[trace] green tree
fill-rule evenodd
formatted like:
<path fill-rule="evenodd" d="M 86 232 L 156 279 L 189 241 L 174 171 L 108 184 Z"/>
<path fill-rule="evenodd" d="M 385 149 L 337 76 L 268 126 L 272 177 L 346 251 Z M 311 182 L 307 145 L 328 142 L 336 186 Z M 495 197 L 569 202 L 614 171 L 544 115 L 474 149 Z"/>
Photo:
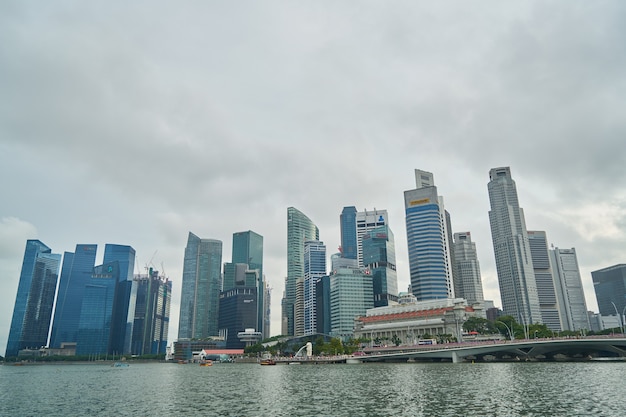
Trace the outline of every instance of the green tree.
<path fill-rule="evenodd" d="M 392 338 L 391 337 L 392 344 L 393 342 L 395 346 L 399 346 L 401 344 L 401 340 L 398 336 L 394 334 Z"/>
<path fill-rule="evenodd" d="M 328 353 L 336 355 L 343 354 L 344 352 L 344 348 L 342 342 L 339 338 L 332 338 L 329 343 L 328 347 L 329 351 Z"/>
<path fill-rule="evenodd" d="M 492 322 L 484 318 L 478 317 L 469 317 L 463 324 L 463 330 L 467 332 L 477 332 L 480 334 L 487 334 L 492 333 L 497 330 Z"/>

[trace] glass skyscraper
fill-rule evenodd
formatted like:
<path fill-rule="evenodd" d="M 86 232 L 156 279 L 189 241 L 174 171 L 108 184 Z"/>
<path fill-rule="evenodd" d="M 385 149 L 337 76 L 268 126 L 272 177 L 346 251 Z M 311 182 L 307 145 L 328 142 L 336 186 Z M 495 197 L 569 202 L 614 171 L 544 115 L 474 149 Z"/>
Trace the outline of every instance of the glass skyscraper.
<path fill-rule="evenodd" d="M 31 348 L 39 348 L 47 345 L 49 331 L 52 314 L 52 310 L 61 260 L 61 254 L 52 254 L 50 248 L 38 240 L 27 240 L 26 246 L 10 328 L 5 357 L 17 356 L 20 349 Z"/>
<path fill-rule="evenodd" d="M 183 272 L 179 325 L 178 339 L 199 339 L 218 335 L 218 323 L 219 297 L 221 286 L 222 242 L 214 239 L 202 239 L 190 232 L 185 250 Z"/>
<path fill-rule="evenodd" d="M 136 355 L 151 354 L 165 354 L 168 337 L 172 282 L 158 272 L 150 268 L 147 275 L 135 275 L 134 280 L 137 284 L 137 293 L 135 309 L 131 353 Z"/>
<path fill-rule="evenodd" d="M 303 300 L 303 335 L 311 335 L 317 333 L 316 287 L 317 281 L 327 274 L 326 269 L 326 247 L 322 242 L 314 240 L 307 240 L 304 244 L 304 277 Z"/>
<path fill-rule="evenodd" d="M 357 210 L 353 205 L 344 207 L 340 216 L 341 249 L 341 254 L 343 258 L 352 259 L 357 259 L 357 249 L 358 245 L 356 223 Z"/>
<path fill-rule="evenodd" d="M 346 341 L 354 336 L 354 323 L 355 317 L 364 316 L 367 310 L 374 307 L 373 298 L 373 288 L 372 277 L 366 270 L 346 268 L 340 268 L 330 273 L 330 293 L 331 335 Z"/>
<path fill-rule="evenodd" d="M 93 244 L 77 244 L 74 253 L 66 252 L 64 254 L 54 315 L 50 346 L 54 348 L 60 348 L 62 343 L 76 343 L 78 339 L 78 333 L 83 297 L 86 286 L 91 279 L 96 257 L 97 245 Z"/>
<path fill-rule="evenodd" d="M 449 234 L 450 224 L 449 215 L 444 211 L 443 198 L 438 196 L 437 189 L 434 185 L 433 173 L 416 170 L 416 179 L 417 189 L 404 191 L 407 239 L 409 259 L 411 289 L 418 301 L 423 301 L 453 297 L 452 273 Z"/>
<path fill-rule="evenodd" d="M 563 330 L 554 282 L 554 276 L 551 265 L 548 247 L 547 237 L 545 231 L 528 231 L 529 244 L 537 290 L 542 320 L 545 325 L 552 331 L 559 331 Z"/>
<path fill-rule="evenodd" d="M 398 292 L 397 279 L 394 236 L 391 230 L 388 226 L 382 226 L 374 229 L 362 237 L 363 257 L 364 266 L 370 270 L 373 282 L 374 307 L 388 306 L 390 301 L 396 302 L 398 298 Z"/>
<path fill-rule="evenodd" d="M 287 212 L 287 276 L 285 282 L 285 293 L 282 302 L 282 335 L 294 335 L 295 330 L 294 311 L 296 299 L 296 280 L 304 278 L 304 244 L 305 240 L 319 240 L 319 228 L 304 214 L 293 207 L 288 207 Z"/>
<path fill-rule="evenodd" d="M 619 315 L 624 321 L 624 314 L 626 311 L 626 264 L 618 264 L 616 265 L 591 272 L 596 297 L 600 315 L 604 316 Z"/>
<path fill-rule="evenodd" d="M 266 320 L 264 308 L 265 285 L 263 271 L 263 236 L 251 231 L 233 233 L 232 258 L 232 263 L 243 263 L 248 265 L 248 269 L 258 271 L 258 281 L 256 285 L 258 298 L 257 307 L 258 305 L 256 331 L 261 332 L 264 337 L 269 337 L 269 329 L 265 329 L 265 322 Z"/>
<path fill-rule="evenodd" d="M 387 210 L 379 210 L 375 209 L 372 211 L 365 210 L 365 211 L 356 213 L 356 225 L 357 247 L 358 268 L 364 268 L 363 255 L 363 236 L 375 229 L 382 226 L 388 225 L 388 217 Z"/>
<path fill-rule="evenodd" d="M 498 279 L 504 314 L 511 315 L 520 323 L 526 325 L 534 323 L 542 323 L 540 306 L 533 266 L 529 241 L 523 211 L 519 204 L 515 183 L 511 176 L 510 167 L 501 167 L 490 170 L 488 188 L 491 209 L 489 215 Z"/>
<path fill-rule="evenodd" d="M 562 326 L 563 330 L 578 331 L 584 329 L 591 330 L 591 327 L 582 283 L 575 248 L 565 249 L 554 248 L 549 250 L 558 302 Z"/>

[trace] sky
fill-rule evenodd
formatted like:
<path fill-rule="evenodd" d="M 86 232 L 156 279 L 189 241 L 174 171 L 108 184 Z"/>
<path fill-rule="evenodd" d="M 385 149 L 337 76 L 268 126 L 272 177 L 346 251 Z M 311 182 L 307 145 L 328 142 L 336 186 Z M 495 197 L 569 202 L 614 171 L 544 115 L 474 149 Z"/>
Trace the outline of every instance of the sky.
<path fill-rule="evenodd" d="M 174 282 L 169 341 L 177 337 L 183 255 L 188 233 L 223 241 L 223 262 L 231 261 L 232 233 L 252 230 L 264 236 L 264 272 L 272 289 L 271 335 L 280 334 L 280 306 L 286 273 L 287 207 L 294 206 L 316 223 L 330 256 L 340 244 L 339 216 L 343 207 L 354 205 L 359 210 L 386 209 L 395 236 L 399 289 L 405 291 L 409 282 L 403 191 L 415 188 L 414 168 L 430 171 L 451 215 L 453 232 L 470 231 L 478 251 L 485 297 L 501 307 L 489 223 L 488 172 L 493 167 L 510 166 L 529 230 L 545 230 L 551 245 L 576 249 L 589 310 L 598 311 L 590 271 L 625 262 L 626 228 L 626 3 L 619 1 L 302 1 L 214 1 L 52 2 L 11 0 L 0 3 L 0 354 L 6 345 L 26 240 L 39 239 L 56 253 L 73 252 L 76 244 L 96 243 L 101 262 L 105 243 L 131 245 L 137 252 L 137 273 L 152 265 Z"/>

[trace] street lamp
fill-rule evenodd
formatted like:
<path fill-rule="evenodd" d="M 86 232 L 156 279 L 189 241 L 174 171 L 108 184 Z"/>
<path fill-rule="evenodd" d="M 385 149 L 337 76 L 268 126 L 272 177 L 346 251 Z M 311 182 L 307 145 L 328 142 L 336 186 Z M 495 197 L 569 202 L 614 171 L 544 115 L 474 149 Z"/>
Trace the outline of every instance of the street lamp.
<path fill-rule="evenodd" d="M 511 329 L 505 322 L 498 320 L 495 321 L 501 323 L 507 328 L 508 332 L 509 330 L 510 340 L 513 341 L 514 339 L 514 335 L 512 331 L 513 324 L 511 324 Z"/>
<path fill-rule="evenodd" d="M 623 335 L 624 331 L 624 324 L 623 315 L 625 311 L 626 313 L 626 305 L 623 312 L 621 316 L 620 315 L 617 308 L 615 303 L 611 301 L 611 303 L 613 306 L 618 317 L 619 321 L 620 329 L 622 332 Z"/>

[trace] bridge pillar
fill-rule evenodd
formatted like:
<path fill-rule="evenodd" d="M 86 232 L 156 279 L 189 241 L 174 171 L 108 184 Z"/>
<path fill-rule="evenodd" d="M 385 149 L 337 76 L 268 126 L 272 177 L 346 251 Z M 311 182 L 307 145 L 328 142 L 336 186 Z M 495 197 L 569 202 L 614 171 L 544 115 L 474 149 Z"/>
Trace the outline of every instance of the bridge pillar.
<path fill-rule="evenodd" d="M 362 363 L 362 361 L 358 359 L 352 358 L 347 358 L 346 360 L 346 364 L 358 364 Z"/>
<path fill-rule="evenodd" d="M 457 353 L 453 351 L 452 353 L 451 351 L 452 363 L 458 363 L 460 362 L 460 358 L 458 357 Z"/>

